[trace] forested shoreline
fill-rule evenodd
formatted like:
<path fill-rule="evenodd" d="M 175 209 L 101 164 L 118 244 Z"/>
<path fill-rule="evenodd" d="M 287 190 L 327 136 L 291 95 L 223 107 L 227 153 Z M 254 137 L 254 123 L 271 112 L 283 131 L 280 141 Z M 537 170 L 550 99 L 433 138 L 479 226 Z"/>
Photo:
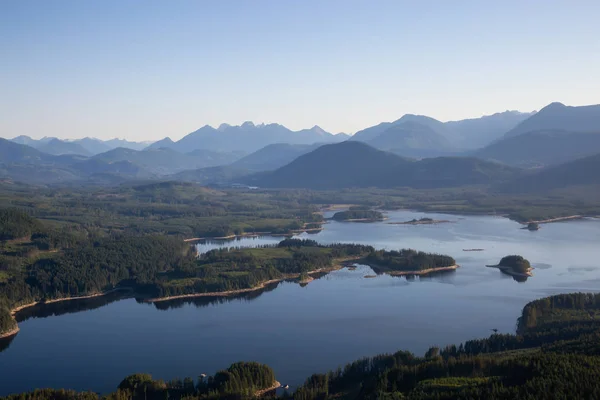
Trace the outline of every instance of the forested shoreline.
<path fill-rule="evenodd" d="M 533 301 L 525 306 L 518 320 L 517 334 L 493 334 L 489 338 L 472 340 L 458 345 L 450 345 L 443 348 L 432 347 L 422 356 L 403 351 L 360 359 L 328 373 L 311 375 L 294 393 L 270 391 L 266 396 L 295 400 L 358 399 L 485 399 L 552 399 L 597 398 L 600 393 L 598 382 L 600 378 L 600 294 L 573 293 L 553 296 Z M 168 382 L 157 380 L 146 374 L 135 374 L 125 378 L 114 392 L 101 397 L 108 400 L 152 400 L 211 399 L 216 400 L 251 399 L 262 389 L 276 387 L 275 373 L 267 366 L 251 362 L 239 362 L 211 377 L 175 379 Z M 32 392 L 7 396 L 4 400 L 95 400 L 101 398 L 98 394 L 87 392 L 80 393 L 63 389 L 40 389 Z"/>

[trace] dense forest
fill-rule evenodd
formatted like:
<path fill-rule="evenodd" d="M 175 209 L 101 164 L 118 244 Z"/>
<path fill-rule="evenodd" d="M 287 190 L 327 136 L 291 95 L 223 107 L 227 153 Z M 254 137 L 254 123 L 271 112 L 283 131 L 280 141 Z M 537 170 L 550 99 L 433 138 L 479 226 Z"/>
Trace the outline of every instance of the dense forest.
<path fill-rule="evenodd" d="M 383 220 L 384 218 L 383 214 L 379 211 L 364 209 L 349 209 L 351 210 L 337 212 L 333 215 L 332 219 L 338 221 L 376 221 Z"/>
<path fill-rule="evenodd" d="M 489 338 L 474 340 L 444 348 L 432 347 L 422 356 L 403 351 L 361 359 L 324 374 L 314 374 L 293 393 L 280 393 L 278 398 L 298 400 L 357 399 L 433 399 L 592 399 L 600 396 L 600 294 L 575 293 L 554 296 L 534 301 L 525 306 L 518 321 L 518 333 L 514 335 L 493 334 Z M 186 378 L 166 382 L 153 380 L 151 376 L 144 374 L 135 374 L 124 379 L 114 393 L 108 394 L 105 399 L 171 400 L 190 399 L 251 399 L 260 389 L 274 387 L 275 375 L 269 367 L 255 363 L 236 363 L 226 370 L 217 372 L 213 377 Z M 72 391 L 44 389 L 29 393 L 10 396 L 6 400 L 95 400 L 100 397 L 93 393 L 77 393 Z M 271 391 L 271 397 L 278 397 Z"/>
<path fill-rule="evenodd" d="M 516 272 L 523 273 L 528 272 L 531 268 L 530 262 L 521 256 L 517 255 L 510 255 L 502 258 L 498 265 L 498 266 L 502 267 L 506 267 L 511 269 Z"/>
<path fill-rule="evenodd" d="M 154 380 L 151 375 L 139 373 L 124 378 L 115 392 L 103 397 L 107 400 L 142 400 L 195 399 L 231 400 L 240 399 L 250 399 L 267 390 L 276 388 L 275 374 L 271 368 L 265 365 L 253 362 L 237 362 L 225 370 L 219 371 L 213 376 L 200 376 L 196 379 L 188 377 L 167 382 L 160 380 Z M 4 400 L 87 400 L 98 399 L 99 395 L 89 392 L 80 393 L 66 390 L 42 389 L 30 393 L 7 396 Z"/>
<path fill-rule="evenodd" d="M 452 257 L 445 255 L 428 253 L 409 249 L 404 249 L 399 251 L 390 251 L 380 250 L 371 252 L 365 259 L 365 263 L 369 265 L 376 273 L 385 272 L 391 273 L 395 272 L 418 271 L 436 268 L 441 268 L 450 267 L 456 265 L 456 261 Z"/>

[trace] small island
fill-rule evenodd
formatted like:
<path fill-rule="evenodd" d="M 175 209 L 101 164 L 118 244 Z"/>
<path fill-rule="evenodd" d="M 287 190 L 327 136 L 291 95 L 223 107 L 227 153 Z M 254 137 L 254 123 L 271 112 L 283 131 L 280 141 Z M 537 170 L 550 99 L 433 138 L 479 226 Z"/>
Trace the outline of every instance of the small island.
<path fill-rule="evenodd" d="M 388 224 L 405 225 L 429 225 L 434 224 L 449 223 L 452 221 L 446 220 L 435 220 L 431 218 L 424 217 L 424 218 L 417 219 L 413 219 L 409 221 L 399 222 L 391 222 Z"/>
<path fill-rule="evenodd" d="M 381 212 L 373 210 L 357 209 L 349 209 L 351 210 L 337 212 L 333 215 L 332 219 L 336 221 L 355 222 L 375 222 L 384 220 L 384 216 Z"/>
<path fill-rule="evenodd" d="M 368 265 L 378 274 L 385 273 L 398 276 L 407 275 L 424 275 L 436 272 L 455 270 L 459 267 L 451 256 L 423 252 L 410 249 L 404 249 L 399 251 L 390 251 L 380 250 L 371 252 L 363 259 L 358 262 Z"/>
<path fill-rule="evenodd" d="M 540 229 L 540 227 L 538 223 L 534 222 L 529 222 L 526 227 L 525 227 L 521 229 L 526 229 L 530 231 L 536 231 Z"/>
<path fill-rule="evenodd" d="M 500 269 L 503 273 L 518 277 L 529 277 L 533 276 L 531 272 L 533 269 L 530 264 L 530 262 L 521 256 L 517 255 L 508 255 L 510 256 L 503 257 L 500 262 L 496 265 L 487 265 L 487 267 L 496 268 Z"/>

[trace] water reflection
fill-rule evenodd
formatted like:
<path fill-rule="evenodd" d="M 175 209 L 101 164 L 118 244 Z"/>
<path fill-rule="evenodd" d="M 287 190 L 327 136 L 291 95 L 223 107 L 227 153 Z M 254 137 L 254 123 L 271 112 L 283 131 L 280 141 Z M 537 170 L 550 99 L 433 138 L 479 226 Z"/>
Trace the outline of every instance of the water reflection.
<path fill-rule="evenodd" d="M 23 309 L 16 314 L 15 318 L 19 323 L 27 320 L 31 318 L 44 318 L 83 311 L 96 309 L 131 296 L 131 291 L 125 289 L 110 293 L 106 295 L 88 298 L 50 303 L 42 303 Z"/>
<path fill-rule="evenodd" d="M 275 290 L 282 282 L 276 282 L 271 284 L 270 284 L 261 289 L 229 296 L 209 296 L 189 297 L 157 302 L 152 303 L 157 310 L 168 310 L 181 308 L 187 305 L 193 305 L 198 308 L 223 304 L 231 302 L 250 302 L 256 299 L 265 293 Z M 144 300 L 138 300 L 138 302 L 142 302 Z"/>
<path fill-rule="evenodd" d="M 9 337 L 0 339 L 0 352 L 1 352 L 9 348 L 10 345 L 14 339 L 18 334 L 17 332 L 17 335 L 13 335 Z"/>

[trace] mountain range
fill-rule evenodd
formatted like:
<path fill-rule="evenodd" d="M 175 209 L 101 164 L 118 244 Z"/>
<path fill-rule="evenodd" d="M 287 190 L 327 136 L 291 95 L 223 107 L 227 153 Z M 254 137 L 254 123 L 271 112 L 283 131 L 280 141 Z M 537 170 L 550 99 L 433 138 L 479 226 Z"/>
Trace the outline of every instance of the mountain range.
<path fill-rule="evenodd" d="M 376 149 L 367 144 L 356 141 L 347 141 L 342 143 L 325 145 L 299 157 L 290 163 L 276 170 L 253 175 L 246 177 L 242 181 L 248 184 L 263 187 L 324 189 L 334 189 L 358 187 L 416 187 L 420 188 L 445 187 L 479 184 L 486 184 L 512 178 L 519 174 L 519 170 L 501 164 L 465 157 L 445 157 L 424 159 L 419 161 L 402 157 L 392 153 Z"/>
<path fill-rule="evenodd" d="M 329 143 L 347 140 L 349 136 L 345 134 L 332 134 L 316 126 L 312 128 L 298 131 L 293 131 L 280 124 L 255 124 L 249 121 L 237 126 L 222 124 L 217 129 L 207 125 L 187 135 L 175 142 L 168 138 L 163 139 L 150 145 L 149 148 L 169 148 L 181 152 L 187 152 L 199 149 L 224 152 L 242 151 L 247 153 L 256 151 L 268 145 L 277 143 L 298 144 Z"/>
<path fill-rule="evenodd" d="M 104 182 L 108 184 L 129 179 L 181 179 L 205 183 L 218 182 L 246 181 L 253 185 L 273 187 L 301 187 L 320 188 L 378 186 L 438 187 L 509 182 L 516 176 L 527 176 L 540 170 L 600 153 L 600 105 L 576 107 L 553 103 L 534 113 L 522 113 L 510 111 L 468 120 L 444 122 L 425 116 L 408 114 L 393 122 L 384 122 L 358 132 L 353 136 L 328 133 L 317 126 L 299 131 L 293 131 L 279 124 L 256 124 L 249 122 L 236 126 L 223 124 L 216 128 L 205 126 L 175 142 L 167 138 L 151 144 L 130 142 L 120 139 L 104 141 L 92 138 L 65 140 L 47 137 L 38 140 L 25 136 L 0 141 L 0 178 L 40 184 Z M 525 173 L 521 168 L 535 168 Z"/>
<path fill-rule="evenodd" d="M 54 137 L 45 137 L 41 139 L 34 139 L 28 136 L 21 135 L 10 140 L 16 143 L 26 145 L 37 149 L 43 152 L 54 155 L 71 154 L 76 154 L 89 156 L 101 153 L 120 147 L 136 150 L 141 150 L 148 146 L 150 142 L 133 142 L 122 139 L 112 139 L 103 141 L 99 139 L 86 137 L 86 138 L 70 140 L 59 139 Z"/>

